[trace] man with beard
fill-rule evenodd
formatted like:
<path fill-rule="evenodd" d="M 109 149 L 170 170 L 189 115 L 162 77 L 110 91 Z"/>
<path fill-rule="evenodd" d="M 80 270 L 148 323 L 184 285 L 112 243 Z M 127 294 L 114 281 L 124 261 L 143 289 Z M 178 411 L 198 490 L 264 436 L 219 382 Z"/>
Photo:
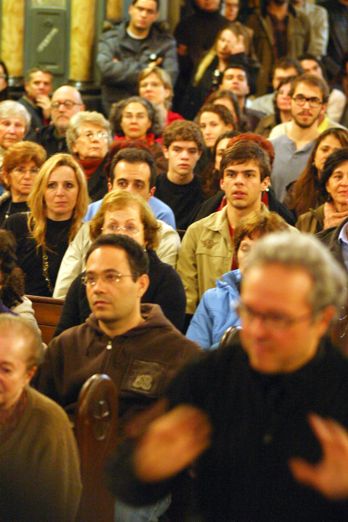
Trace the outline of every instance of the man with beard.
<path fill-rule="evenodd" d="M 279 58 L 284 57 L 296 58 L 308 50 L 310 43 L 310 27 L 308 19 L 304 13 L 295 10 L 293 6 L 289 4 L 289 0 L 266 0 L 259 11 L 255 11 L 249 18 L 247 24 L 254 31 L 254 42 L 257 56 L 261 65 L 259 74 L 256 85 L 256 92 L 257 96 L 265 94 L 271 89 L 272 81 L 272 71 L 275 63 Z"/>
<path fill-rule="evenodd" d="M 291 101 L 291 112 L 292 120 L 285 126 L 285 133 L 276 138 L 271 140 L 275 151 L 275 158 L 271 176 L 272 186 L 278 199 L 282 201 L 285 195 L 287 186 L 292 182 L 296 180 L 304 168 L 314 145 L 314 141 L 320 133 L 318 128 L 321 118 L 325 114 L 329 91 L 327 84 L 324 80 L 316 76 L 308 74 L 304 74 L 295 79 L 290 91 Z"/>

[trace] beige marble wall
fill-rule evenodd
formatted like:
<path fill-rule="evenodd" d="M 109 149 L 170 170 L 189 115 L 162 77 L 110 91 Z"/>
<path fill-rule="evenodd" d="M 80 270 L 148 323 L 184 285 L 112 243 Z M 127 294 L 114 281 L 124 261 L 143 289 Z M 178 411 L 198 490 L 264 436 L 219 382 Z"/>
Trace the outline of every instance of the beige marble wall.
<path fill-rule="evenodd" d="M 114 19 L 118 19 L 122 17 L 122 0 L 107 0 L 106 5 L 106 18 L 109 19 L 113 20 Z"/>
<path fill-rule="evenodd" d="M 23 76 L 24 60 L 23 40 L 24 38 L 24 0 L 3 0 L 2 4 L 1 21 L 2 25 L 1 30 L 1 56 L 8 68 L 10 76 Z"/>
<path fill-rule="evenodd" d="M 71 22 L 70 45 L 70 70 L 69 79 L 77 81 L 87 81 L 92 79 L 92 63 L 93 55 L 92 51 L 94 42 L 95 30 L 95 24 L 96 0 L 72 0 L 71 5 Z"/>

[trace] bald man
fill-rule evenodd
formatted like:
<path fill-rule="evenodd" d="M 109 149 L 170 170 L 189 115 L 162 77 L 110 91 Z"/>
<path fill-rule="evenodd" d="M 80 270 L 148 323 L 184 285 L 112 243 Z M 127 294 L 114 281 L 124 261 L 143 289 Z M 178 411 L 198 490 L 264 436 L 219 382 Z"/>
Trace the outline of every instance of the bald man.
<path fill-rule="evenodd" d="M 51 102 L 51 123 L 37 131 L 34 141 L 42 145 L 46 150 L 48 157 L 59 152 L 68 152 L 65 136 L 71 117 L 76 113 L 85 109 L 80 93 L 75 87 L 67 85 L 63 85 L 56 90 L 53 94 Z"/>

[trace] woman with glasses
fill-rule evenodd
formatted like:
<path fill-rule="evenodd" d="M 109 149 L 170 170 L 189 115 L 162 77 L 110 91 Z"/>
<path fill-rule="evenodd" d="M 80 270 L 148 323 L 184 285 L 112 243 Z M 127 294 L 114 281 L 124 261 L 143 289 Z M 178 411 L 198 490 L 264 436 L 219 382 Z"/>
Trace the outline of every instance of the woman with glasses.
<path fill-rule="evenodd" d="M 216 287 L 208 290 L 204 293 L 187 331 L 186 336 L 191 340 L 197 342 L 204 350 L 216 349 L 226 329 L 233 326 L 240 327 L 240 319 L 236 307 L 239 301 L 240 287 L 245 259 L 254 241 L 269 233 L 288 229 L 287 223 L 275 212 L 260 211 L 253 214 L 241 222 L 234 232 L 234 250 L 237 255 L 239 268 L 226 273 L 216 282 Z"/>
<path fill-rule="evenodd" d="M 2 227 L 9 217 L 15 213 L 28 211 L 27 201 L 34 182 L 35 178 L 46 158 L 46 153 L 42 146 L 35 143 L 27 141 L 16 143 L 16 144 L 7 149 L 4 155 L 2 177 L 7 190 L 0 196 L 0 227 Z"/>
<path fill-rule="evenodd" d="M 84 173 L 74 159 L 69 154 L 56 154 L 46 161 L 35 178 L 33 186 L 28 199 L 29 212 L 23 212 L 15 214 L 9 217 L 5 224 L 5 228 L 11 231 L 15 237 L 17 242 L 16 254 L 19 266 L 25 274 L 25 294 L 44 296 L 52 296 L 57 274 L 64 254 L 69 244 L 74 238 L 80 227 L 87 208 L 88 196 Z"/>
<path fill-rule="evenodd" d="M 109 122 L 105 119 L 103 115 L 95 111 L 80 111 L 71 118 L 66 134 L 68 149 L 77 161 L 85 174 L 87 182 L 89 196 L 92 201 L 96 201 L 102 198 L 108 191 L 108 180 L 107 169 L 109 157 L 108 152 L 112 140 Z"/>
<path fill-rule="evenodd" d="M 59 274 L 55 291 L 61 293 L 62 287 L 69 289 L 67 293 L 61 318 L 56 331 L 56 335 L 66 329 L 84 322 L 90 313 L 89 307 L 83 282 L 83 273 L 85 256 L 92 241 L 102 234 L 120 234 L 130 236 L 145 249 L 149 257 L 149 270 L 150 284 L 148 289 L 142 298 L 142 302 L 159 304 L 167 318 L 179 329 L 183 328 L 185 316 L 185 308 L 186 302 L 184 289 L 180 278 L 173 268 L 160 260 L 155 252 L 158 242 L 159 226 L 146 202 L 139 195 L 123 191 L 112 191 L 105 197 L 99 210 L 90 223 L 85 223 L 75 240 L 70 246 L 63 260 Z"/>
<path fill-rule="evenodd" d="M 134 96 L 113 104 L 110 114 L 110 121 L 114 135 L 114 139 L 117 143 L 129 140 L 139 140 L 145 142 L 155 160 L 159 173 L 167 173 L 167 161 L 164 156 L 160 143 L 163 128 L 158 110 L 150 101 L 139 96 Z"/>
<path fill-rule="evenodd" d="M 348 218 L 348 147 L 344 147 L 334 152 L 326 159 L 319 181 L 319 190 L 324 203 L 318 207 L 310 210 L 299 217 L 296 226 L 300 231 L 310 233 L 316 233 L 330 228 L 339 226 L 344 219 Z"/>

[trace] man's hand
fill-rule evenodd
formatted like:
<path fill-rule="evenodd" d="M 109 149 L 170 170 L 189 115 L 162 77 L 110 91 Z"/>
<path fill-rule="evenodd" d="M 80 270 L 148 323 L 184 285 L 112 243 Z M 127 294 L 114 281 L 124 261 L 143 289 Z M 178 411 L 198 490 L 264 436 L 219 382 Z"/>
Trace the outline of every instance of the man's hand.
<path fill-rule="evenodd" d="M 245 48 L 245 44 L 243 35 L 238 35 L 236 39 L 236 43 L 233 46 L 232 51 L 232 55 L 235 54 L 244 53 L 246 52 Z"/>
<path fill-rule="evenodd" d="M 38 95 L 36 99 L 36 103 L 43 111 L 44 116 L 47 120 L 48 119 L 50 118 L 51 110 L 51 101 L 49 97 L 45 95 Z"/>
<path fill-rule="evenodd" d="M 144 482 L 154 482 L 171 478 L 191 464 L 210 444 L 211 426 L 206 415 L 197 408 L 187 405 L 183 405 L 175 408 L 151 423 L 136 449 L 134 458 L 136 475 Z"/>
<path fill-rule="evenodd" d="M 316 415 L 312 414 L 309 419 L 310 424 L 322 447 L 323 455 L 322 459 L 318 464 L 312 465 L 301 459 L 292 459 L 289 463 L 292 473 L 297 480 L 316 489 L 326 497 L 333 500 L 348 499 L 348 434 L 339 424 L 332 420 L 325 420 Z"/>

